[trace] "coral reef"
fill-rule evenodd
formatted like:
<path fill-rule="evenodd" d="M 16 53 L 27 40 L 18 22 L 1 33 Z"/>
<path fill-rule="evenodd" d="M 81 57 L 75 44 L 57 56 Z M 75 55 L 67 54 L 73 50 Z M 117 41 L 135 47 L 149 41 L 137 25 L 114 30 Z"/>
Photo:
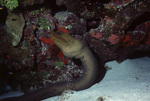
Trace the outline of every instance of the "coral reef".
<path fill-rule="evenodd" d="M 54 17 L 57 21 L 58 22 L 57 25 L 58 28 L 63 28 L 63 27 L 67 29 L 70 34 L 76 33 L 77 34 L 81 35 L 86 32 L 86 23 L 84 19 L 81 19 L 77 17 L 74 13 L 70 12 L 66 12 L 68 11 L 64 12 L 60 12 L 56 13 Z"/>
<path fill-rule="evenodd" d="M 18 23 L 18 25 L 21 29 L 16 28 L 16 26 L 10 27 L 8 23 L 13 22 L 19 21 L 19 18 L 16 18 L 10 21 L 7 20 L 6 25 L 12 29 L 11 33 L 13 32 L 18 35 L 17 40 L 13 46 L 9 43 L 13 43 L 13 39 L 12 34 L 8 34 L 6 30 L 6 26 L 0 28 L 0 64 L 6 64 L 8 68 L 16 78 L 17 84 L 21 86 L 21 90 L 26 91 L 34 90 L 50 83 L 55 83 L 59 81 L 70 81 L 76 79 L 80 77 L 83 71 L 82 67 L 80 62 L 76 63 L 74 59 L 70 59 L 63 54 L 64 50 L 61 51 L 58 46 L 55 45 L 56 42 L 53 42 L 50 38 L 50 34 L 56 33 L 59 35 L 63 33 L 68 34 L 84 43 L 87 46 L 95 53 L 97 57 L 105 63 L 106 61 L 116 60 L 120 62 L 131 56 L 134 52 L 138 51 L 145 52 L 150 52 L 150 0 L 103 0 L 57 0 L 53 7 L 54 1 L 46 1 L 46 7 L 43 7 L 43 0 L 22 0 L 23 8 L 31 6 L 26 10 L 20 11 L 25 19 L 25 26 L 23 30 L 23 23 Z M 57 40 L 65 38 L 65 34 L 62 37 L 57 37 Z M 18 84 L 23 81 L 27 81 L 24 83 Z M 34 4 L 42 4 L 39 6 Z M 36 9 L 41 6 L 42 8 Z M 55 7 L 57 3 L 58 7 Z"/>
<path fill-rule="evenodd" d="M 136 51 L 141 44 L 138 44 L 143 42 L 147 36 L 146 27 L 144 23 L 145 23 L 142 19 L 142 14 L 144 14 L 143 16 L 145 16 L 144 11 L 145 12 L 147 12 L 149 7 L 150 7 L 149 4 L 150 2 L 147 1 L 145 2 L 131 0 L 130 2 L 120 1 L 118 4 L 117 0 L 116 1 L 112 1 L 109 3 L 104 5 L 106 12 L 105 10 L 105 15 L 103 19 L 101 19 L 101 21 L 99 25 L 96 29 L 91 29 L 89 32 L 89 34 L 94 38 L 91 38 L 90 47 L 91 45 L 92 49 L 96 49 L 95 51 L 103 60 L 104 61 L 108 61 L 116 59 L 119 61 L 123 61 L 125 59 L 130 55 Z M 136 23 L 139 19 L 144 22 Z M 99 44 L 99 46 L 98 47 L 94 44 Z M 140 38 L 140 39 L 133 37 L 135 36 Z M 126 50 L 127 51 L 122 51 L 122 50 Z M 98 36 L 102 36 L 101 38 Z M 147 48 L 147 46 L 144 47 Z M 116 5 L 118 6 L 113 6 Z M 135 7 L 136 4 L 136 9 Z M 87 39 L 88 41 L 88 36 Z"/>

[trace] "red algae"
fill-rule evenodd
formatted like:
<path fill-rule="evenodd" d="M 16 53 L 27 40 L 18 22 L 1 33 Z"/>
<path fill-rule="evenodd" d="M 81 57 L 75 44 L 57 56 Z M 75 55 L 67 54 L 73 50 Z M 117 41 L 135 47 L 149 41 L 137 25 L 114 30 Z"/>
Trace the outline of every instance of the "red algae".
<path fill-rule="evenodd" d="M 69 31 L 64 27 L 59 27 L 57 30 L 60 32 L 61 31 L 65 33 L 68 33 L 69 35 Z"/>
<path fill-rule="evenodd" d="M 52 40 L 48 38 L 42 37 L 40 40 L 45 43 L 47 43 L 51 45 L 53 45 L 54 44 Z"/>
<path fill-rule="evenodd" d="M 110 43 L 111 41 L 111 44 L 117 44 L 119 42 L 120 38 L 116 35 L 111 35 L 108 39 Z"/>

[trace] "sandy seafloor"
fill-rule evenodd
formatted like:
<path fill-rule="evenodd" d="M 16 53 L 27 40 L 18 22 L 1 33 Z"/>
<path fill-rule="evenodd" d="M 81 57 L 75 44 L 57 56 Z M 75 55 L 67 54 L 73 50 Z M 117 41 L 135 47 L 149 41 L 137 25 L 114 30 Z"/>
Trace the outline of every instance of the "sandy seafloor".
<path fill-rule="evenodd" d="M 53 97 L 43 100 L 44 101 L 150 101 L 150 57 L 141 57 L 143 58 L 132 59 L 128 59 L 119 64 L 115 61 L 113 61 L 106 63 L 106 66 L 113 69 L 108 70 L 103 80 L 100 82 L 94 85 L 88 89 L 80 91 L 67 91 L 60 96 Z M 11 92 L 8 94 L 6 94 L 0 97 L 1 98 L 12 95 L 12 96 L 20 94 L 21 93 L 14 92 L 16 93 Z"/>

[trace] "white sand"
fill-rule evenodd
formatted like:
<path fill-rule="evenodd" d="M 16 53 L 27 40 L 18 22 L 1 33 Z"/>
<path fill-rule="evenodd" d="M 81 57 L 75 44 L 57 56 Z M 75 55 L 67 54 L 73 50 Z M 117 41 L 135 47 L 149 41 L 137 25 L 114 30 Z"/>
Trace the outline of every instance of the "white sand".
<path fill-rule="evenodd" d="M 112 69 L 107 72 L 103 80 L 99 83 L 94 85 L 90 88 L 85 90 L 76 92 L 74 90 L 73 94 L 70 92 L 64 94 L 60 96 L 54 97 L 44 100 L 42 101 L 150 101 L 150 58 L 148 57 L 142 57 L 144 58 L 134 59 L 128 59 L 125 61 L 119 64 L 116 61 L 108 62 L 106 65 L 112 68 Z"/>

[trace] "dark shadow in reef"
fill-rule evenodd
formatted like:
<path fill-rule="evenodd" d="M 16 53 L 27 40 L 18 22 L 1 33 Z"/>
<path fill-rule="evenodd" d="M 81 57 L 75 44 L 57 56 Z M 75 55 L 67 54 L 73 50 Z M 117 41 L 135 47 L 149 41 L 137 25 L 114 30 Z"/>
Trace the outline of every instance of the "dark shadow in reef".
<path fill-rule="evenodd" d="M 7 15 L 7 9 L 3 8 L 5 9 L 0 10 L 0 25 L 5 23 L 8 13 Z M 0 28 L 2 27 L 1 25 Z"/>
<path fill-rule="evenodd" d="M 125 30 L 125 32 L 132 31 L 134 31 L 137 26 L 145 22 L 150 21 L 150 12 L 144 12 L 144 13 L 139 16 L 138 16 L 131 22 L 129 27 Z M 146 57 L 150 57 L 150 49 L 147 49 L 147 51 L 144 51 L 140 50 L 142 51 L 138 50 L 136 51 L 127 58 L 129 59 L 134 59 L 144 57 L 148 56 Z M 143 30 L 145 30 L 144 28 Z"/>
<path fill-rule="evenodd" d="M 37 10 L 41 8 L 51 9 L 49 10 L 53 11 L 51 13 L 52 16 L 54 16 L 56 12 L 62 11 L 66 11 L 67 10 L 65 6 L 60 6 L 60 7 L 56 5 L 56 1 L 54 0 L 45 0 L 44 3 L 31 5 L 23 6 L 22 4 L 18 4 L 20 5 L 15 9 L 13 11 L 14 13 L 19 12 L 23 13 L 33 11 L 33 10 Z"/>
<path fill-rule="evenodd" d="M 51 15 L 54 16 L 55 14 L 56 13 L 62 11 L 66 11 L 68 9 L 64 6 L 57 6 L 56 4 L 56 0 L 45 0 L 44 6 L 47 8 L 52 10 L 52 11 Z"/>
<path fill-rule="evenodd" d="M 133 31 L 136 27 L 136 26 L 141 24 L 145 22 L 150 20 L 150 12 L 146 12 L 142 14 L 134 19 L 130 24 L 131 25 L 127 27 L 129 28 L 126 28 L 125 32 L 129 31 Z"/>
<path fill-rule="evenodd" d="M 2 90 L 0 89 L 1 91 L 0 90 L 0 95 L 8 92 L 11 90 L 14 90 L 17 86 L 15 81 L 14 83 L 15 79 L 15 75 L 12 73 L 16 70 L 13 69 L 9 69 L 7 65 L 5 64 L 0 64 L 0 88 L 3 87 L 5 86 L 5 89 Z M 9 87 L 10 88 L 11 86 L 11 89 L 6 88 Z"/>
<path fill-rule="evenodd" d="M 145 52 L 141 51 L 135 51 L 129 58 L 129 59 L 133 59 L 145 57 L 150 57 L 150 50 L 148 51 L 143 51 Z"/>

